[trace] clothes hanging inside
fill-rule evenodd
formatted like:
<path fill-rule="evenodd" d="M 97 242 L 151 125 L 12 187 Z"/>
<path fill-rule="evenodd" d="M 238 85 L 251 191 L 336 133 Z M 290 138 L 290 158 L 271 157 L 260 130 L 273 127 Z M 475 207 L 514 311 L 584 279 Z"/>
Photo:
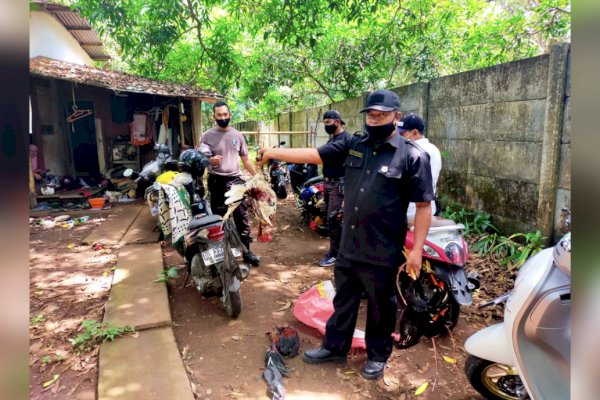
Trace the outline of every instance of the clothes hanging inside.
<path fill-rule="evenodd" d="M 131 144 L 135 146 L 140 146 L 145 145 L 150 143 L 152 139 L 151 126 L 151 120 L 148 114 L 144 112 L 139 112 L 133 114 L 133 120 L 130 125 Z"/>

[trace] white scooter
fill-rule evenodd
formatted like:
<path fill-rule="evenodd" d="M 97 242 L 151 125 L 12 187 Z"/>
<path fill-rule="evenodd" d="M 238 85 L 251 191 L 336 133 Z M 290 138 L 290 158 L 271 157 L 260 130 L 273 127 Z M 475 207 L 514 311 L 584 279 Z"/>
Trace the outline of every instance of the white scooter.
<path fill-rule="evenodd" d="M 481 308 L 505 302 L 504 322 L 487 327 L 468 338 L 464 346 L 470 355 L 466 361 L 465 372 L 472 386 L 487 399 L 570 399 L 571 275 L 571 235 L 569 231 L 553 248 L 548 248 L 529 258 L 519 271 L 512 291 L 479 307 Z M 570 210 L 563 209 L 567 214 L 566 224 L 570 228 Z"/>

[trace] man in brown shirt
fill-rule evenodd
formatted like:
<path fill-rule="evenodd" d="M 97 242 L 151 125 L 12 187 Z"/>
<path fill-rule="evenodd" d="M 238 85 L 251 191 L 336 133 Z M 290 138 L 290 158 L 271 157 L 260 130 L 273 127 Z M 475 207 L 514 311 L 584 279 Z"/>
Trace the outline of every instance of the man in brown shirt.
<path fill-rule="evenodd" d="M 210 204 L 214 213 L 224 215 L 227 209 L 225 205 L 225 194 L 234 182 L 243 182 L 241 178 L 240 159 L 245 167 L 253 176 L 257 173 L 255 168 L 248 158 L 248 150 L 246 142 L 242 134 L 234 128 L 229 126 L 231 115 L 228 105 L 222 101 L 217 101 L 213 107 L 213 116 L 217 125 L 204 132 L 201 139 L 200 150 L 209 156 L 208 181 L 208 189 L 210 193 Z M 247 205 L 243 202 L 234 212 L 233 215 L 237 230 L 243 243 L 249 250 L 243 254 L 244 261 L 248 262 L 257 267 L 261 259 L 250 251 L 251 234 Z"/>

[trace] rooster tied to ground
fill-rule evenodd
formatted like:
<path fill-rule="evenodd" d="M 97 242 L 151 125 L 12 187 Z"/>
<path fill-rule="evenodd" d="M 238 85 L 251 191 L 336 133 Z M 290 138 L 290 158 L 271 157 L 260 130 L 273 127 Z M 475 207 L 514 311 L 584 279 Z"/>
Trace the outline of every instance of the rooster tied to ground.
<path fill-rule="evenodd" d="M 289 376 L 291 369 L 285 365 L 284 357 L 292 358 L 298 355 L 300 342 L 298 334 L 295 328 L 291 326 L 280 327 L 278 326 L 272 331 L 267 333 L 270 337 L 271 343 L 265 355 L 265 369 L 263 373 L 263 378 L 266 382 L 274 400 L 284 400 L 286 395 L 283 379 L 284 376 Z"/>

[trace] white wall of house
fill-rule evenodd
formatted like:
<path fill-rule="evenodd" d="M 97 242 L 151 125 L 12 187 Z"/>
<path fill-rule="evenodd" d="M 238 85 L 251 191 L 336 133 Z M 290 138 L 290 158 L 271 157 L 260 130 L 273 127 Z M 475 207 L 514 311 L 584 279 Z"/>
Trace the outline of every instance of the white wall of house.
<path fill-rule="evenodd" d="M 76 64 L 93 66 L 94 62 L 82 48 L 75 38 L 69 33 L 61 23 L 48 13 L 39 11 L 32 11 L 30 14 L 30 52 L 29 57 L 33 58 L 37 56 L 43 56 L 57 60 Z"/>

